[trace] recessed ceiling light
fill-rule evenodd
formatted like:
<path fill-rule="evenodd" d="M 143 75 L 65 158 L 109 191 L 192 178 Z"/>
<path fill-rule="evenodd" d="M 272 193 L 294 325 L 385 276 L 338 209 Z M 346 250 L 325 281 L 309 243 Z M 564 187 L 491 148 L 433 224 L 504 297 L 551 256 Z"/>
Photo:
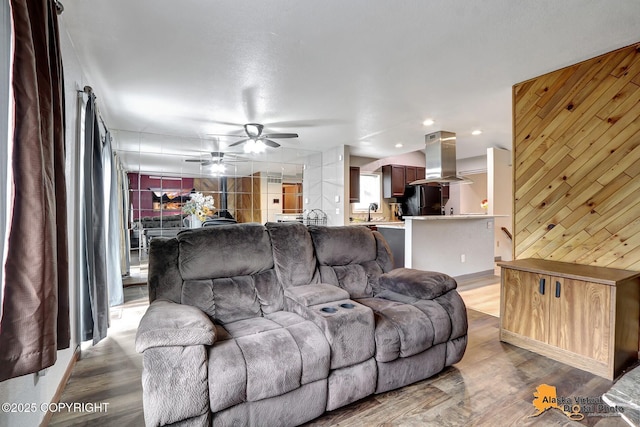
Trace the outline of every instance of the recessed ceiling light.
<path fill-rule="evenodd" d="M 402 143 L 399 143 L 395 144 L 396 149 L 397 148 L 399 148 L 403 147 L 403 144 Z"/>
<path fill-rule="evenodd" d="M 476 136 L 482 134 L 482 130 L 478 129 L 472 131 L 472 135 Z"/>
<path fill-rule="evenodd" d="M 423 121 L 423 125 L 426 126 L 430 126 L 434 124 L 435 123 L 433 119 L 427 119 Z"/>

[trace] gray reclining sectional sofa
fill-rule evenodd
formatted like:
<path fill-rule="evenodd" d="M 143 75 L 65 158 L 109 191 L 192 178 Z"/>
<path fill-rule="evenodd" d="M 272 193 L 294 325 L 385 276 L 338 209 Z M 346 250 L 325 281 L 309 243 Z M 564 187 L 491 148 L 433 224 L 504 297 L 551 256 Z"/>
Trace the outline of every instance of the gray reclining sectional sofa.
<path fill-rule="evenodd" d="M 195 426 L 253 425 L 258 426 L 298 425 L 374 393 L 385 392 L 429 377 L 462 359 L 467 344 L 467 318 L 464 304 L 456 290 L 456 281 L 446 274 L 406 269 L 393 269 L 390 249 L 380 234 L 361 226 L 327 227 L 288 223 L 242 224 L 183 231 L 174 239 L 153 239 L 149 257 L 149 294 L 151 303 L 139 326 L 135 346 L 143 355 L 143 405 L 146 424 L 151 426 L 171 424 Z"/>

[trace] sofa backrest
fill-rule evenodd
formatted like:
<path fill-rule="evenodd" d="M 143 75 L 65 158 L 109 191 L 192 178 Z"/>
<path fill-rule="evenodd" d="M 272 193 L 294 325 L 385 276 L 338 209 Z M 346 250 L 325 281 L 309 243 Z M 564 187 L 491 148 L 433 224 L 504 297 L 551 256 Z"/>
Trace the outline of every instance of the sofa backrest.
<path fill-rule="evenodd" d="M 318 264 L 321 282 L 336 285 L 346 290 L 352 298 L 360 298 L 372 296 L 380 275 L 391 270 L 393 265 L 392 255 L 388 245 L 381 234 L 363 226 L 343 226 L 339 227 L 319 226 L 309 226 L 308 230 L 312 240 Z"/>
<path fill-rule="evenodd" d="M 283 309 L 284 302 L 282 289 L 278 283 L 274 268 L 272 248 L 268 232 L 263 225 L 251 223 L 213 227 L 183 231 L 174 239 L 154 239 L 151 244 L 149 266 L 150 299 L 163 298 L 198 307 L 206 313 L 214 320 L 222 324 L 270 313 Z"/>
<path fill-rule="evenodd" d="M 319 283 L 320 278 L 318 270 L 316 257 L 312 240 L 306 226 L 298 222 L 267 222 L 266 226 L 271 239 L 275 268 L 279 281 L 285 289 L 291 287 Z"/>

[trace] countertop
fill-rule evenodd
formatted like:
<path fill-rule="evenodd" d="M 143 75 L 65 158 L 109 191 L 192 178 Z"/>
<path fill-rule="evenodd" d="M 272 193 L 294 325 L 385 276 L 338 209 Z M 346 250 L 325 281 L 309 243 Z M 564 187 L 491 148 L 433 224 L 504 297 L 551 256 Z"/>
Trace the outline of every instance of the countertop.
<path fill-rule="evenodd" d="M 503 217 L 506 215 L 498 215 L 476 214 L 462 214 L 458 215 L 438 215 L 416 216 L 404 216 L 404 221 L 419 220 L 457 220 L 480 219 L 487 219 L 499 217 Z"/>
<path fill-rule="evenodd" d="M 404 227 L 404 222 L 400 221 L 369 221 L 371 222 L 365 221 L 352 221 L 348 223 L 351 225 L 375 226 L 380 227 L 380 226 L 387 227 L 385 226 L 392 227 Z"/>

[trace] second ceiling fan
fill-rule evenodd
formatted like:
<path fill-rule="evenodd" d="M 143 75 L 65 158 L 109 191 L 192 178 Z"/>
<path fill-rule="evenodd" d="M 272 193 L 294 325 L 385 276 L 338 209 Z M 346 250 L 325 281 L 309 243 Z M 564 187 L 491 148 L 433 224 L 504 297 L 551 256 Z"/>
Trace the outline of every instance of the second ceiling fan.
<path fill-rule="evenodd" d="M 248 153 L 258 153 L 264 151 L 265 146 L 276 148 L 282 146 L 277 142 L 272 139 L 296 138 L 300 135 L 296 133 L 273 133 L 263 134 L 264 125 L 256 123 L 248 123 L 243 125 L 247 138 L 237 141 L 229 145 L 229 147 L 237 146 L 245 143 L 244 151 Z M 219 135 L 222 136 L 230 136 L 238 137 L 238 135 Z"/>

